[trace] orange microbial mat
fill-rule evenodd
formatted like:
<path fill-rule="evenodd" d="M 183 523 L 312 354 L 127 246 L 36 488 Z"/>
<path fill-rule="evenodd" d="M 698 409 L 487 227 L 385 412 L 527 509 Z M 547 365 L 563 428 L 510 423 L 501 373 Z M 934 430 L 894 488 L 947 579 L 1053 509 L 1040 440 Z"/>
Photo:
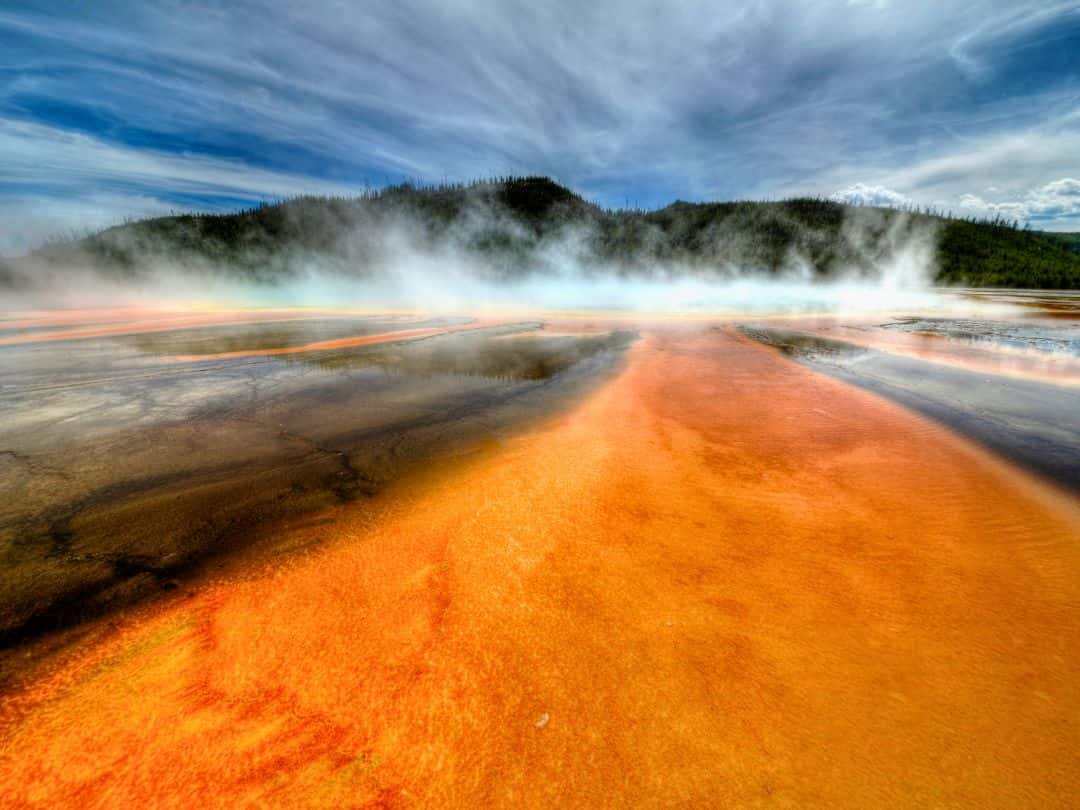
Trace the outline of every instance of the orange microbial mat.
<path fill-rule="evenodd" d="M 1068 807 L 1080 796 L 1080 512 L 1074 499 L 937 425 L 879 397 L 809 370 L 728 328 L 670 322 L 646 327 L 615 372 L 560 413 L 502 443 L 397 482 L 375 497 L 260 530 L 264 538 L 163 597 L 95 621 L 13 681 L 0 701 L 0 805 L 7 807 L 725 807 Z"/>

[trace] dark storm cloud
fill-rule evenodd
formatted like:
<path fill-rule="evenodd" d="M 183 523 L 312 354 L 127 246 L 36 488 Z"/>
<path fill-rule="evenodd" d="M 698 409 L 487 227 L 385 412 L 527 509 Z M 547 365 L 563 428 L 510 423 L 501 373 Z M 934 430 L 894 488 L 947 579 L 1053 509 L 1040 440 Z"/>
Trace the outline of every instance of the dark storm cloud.
<path fill-rule="evenodd" d="M 1046 185 L 1080 176 L 1080 2 L 803 2 L 762 0 L 737 3 L 254 2 L 222 4 L 186 2 L 15 3 L 0 10 L 0 216 L 0 250 L 21 248 L 48 231 L 97 226 L 121 217 L 188 208 L 219 208 L 301 192 L 345 193 L 407 178 L 434 181 L 512 172 L 550 174 L 606 205 L 659 205 L 678 197 L 693 199 L 836 193 L 858 186 L 946 207 L 1015 205 L 1037 198 Z M 1056 203 L 1044 226 L 1075 223 L 1080 212 Z"/>

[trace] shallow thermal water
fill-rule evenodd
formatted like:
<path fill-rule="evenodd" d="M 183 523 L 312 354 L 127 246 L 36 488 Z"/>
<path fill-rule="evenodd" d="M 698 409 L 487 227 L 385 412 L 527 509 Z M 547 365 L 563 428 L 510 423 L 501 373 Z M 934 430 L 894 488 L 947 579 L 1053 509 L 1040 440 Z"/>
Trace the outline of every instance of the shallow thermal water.
<path fill-rule="evenodd" d="M 930 417 L 1021 464 L 1061 486 L 1080 492 L 1080 381 L 1076 376 L 1080 358 L 1073 350 L 1079 330 L 993 321 L 903 319 L 860 328 L 814 325 L 804 330 L 762 324 L 742 326 L 742 333 L 766 345 L 775 346 L 789 356 L 810 367 L 889 398 Z M 945 344 L 925 347 L 878 337 L 874 333 L 895 329 L 948 340 Z M 978 344 L 990 345 L 991 351 L 971 348 Z M 833 336 L 850 334 L 851 342 Z"/>
<path fill-rule="evenodd" d="M 882 328 L 893 329 L 921 335 L 936 336 L 962 341 L 985 342 L 993 345 L 1034 352 L 1060 353 L 1080 358 L 1080 330 L 1056 323 L 1050 324 L 1025 322 L 950 318 L 904 318 L 882 324 Z"/>
<path fill-rule="evenodd" d="M 634 336 L 626 331 L 535 338 L 538 322 L 479 323 L 467 318 L 297 317 L 294 312 L 274 321 L 163 328 L 160 320 L 140 315 L 111 328 L 108 336 L 81 333 L 44 340 L 41 325 L 11 331 L 15 339 L 0 348 L 0 411 L 0 540 L 4 556 L 0 602 L 0 638 L 17 639 L 63 625 L 170 585 L 175 574 L 207 554 L 233 548 L 246 528 L 264 520 L 371 495 L 407 467 L 422 460 L 463 453 L 535 419 L 609 367 Z"/>
<path fill-rule="evenodd" d="M 309 311 L 8 313 L 0 323 L 0 617 L 5 650 L 0 656 L 0 803 L 9 806 L 742 806 L 1067 806 L 1080 787 L 1080 501 L 1080 363 L 1076 351 L 1080 299 L 1063 294 L 951 294 L 925 312 L 672 318 L 614 315 L 476 319 Z"/>

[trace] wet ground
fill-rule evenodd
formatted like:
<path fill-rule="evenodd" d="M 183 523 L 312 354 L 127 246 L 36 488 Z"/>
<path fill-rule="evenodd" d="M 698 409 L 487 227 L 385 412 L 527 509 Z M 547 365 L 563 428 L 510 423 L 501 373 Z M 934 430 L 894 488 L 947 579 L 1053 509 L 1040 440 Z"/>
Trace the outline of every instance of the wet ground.
<path fill-rule="evenodd" d="M 63 326 L 81 332 L 2 346 L 4 415 L 4 548 L 18 576 L 5 583 L 10 616 L 31 616 L 36 590 L 77 571 L 93 584 L 53 599 L 108 614 L 55 634 L 25 618 L 0 661 L 8 680 L 0 699 L 0 803 L 9 806 L 539 806 L 1069 807 L 1080 786 L 1080 508 L 1075 492 L 1075 339 L 1068 296 L 1028 296 L 972 311 L 746 321 L 734 319 L 359 320 L 347 335 L 326 314 L 308 335 L 270 324 L 228 330 L 228 343 L 143 328 Z"/>
<path fill-rule="evenodd" d="M 767 345 L 774 346 L 809 367 L 891 399 L 930 417 L 1058 484 L 1080 494 L 1080 387 L 932 362 L 822 336 L 818 333 L 771 327 L 744 326 L 743 333 Z M 1076 342 L 1075 332 L 1050 339 L 1028 329 L 1009 325 L 1003 330 L 990 323 L 941 320 L 933 322 L 935 334 L 966 341 L 1000 341 L 1010 346 L 1050 346 L 1049 351 L 1059 351 L 1059 346 Z M 904 328 L 913 323 L 925 329 L 925 322 L 902 322 Z M 891 322 L 880 328 L 894 328 Z"/>
<path fill-rule="evenodd" d="M 415 462 L 470 452 L 544 416 L 612 368 L 634 336 L 628 331 L 537 337 L 538 321 L 487 325 L 466 319 L 308 317 L 302 320 L 206 326 L 159 331 L 153 319 L 131 320 L 128 334 L 37 342 L 41 326 L 11 331 L 24 340 L 0 348 L 0 550 L 0 640 L 9 644 L 177 585 L 182 572 L 201 557 L 235 549 L 248 529 L 264 521 L 372 495 Z M 341 343 L 344 337 L 376 342 L 275 355 L 277 349 Z"/>
<path fill-rule="evenodd" d="M 964 297 L 991 309 L 984 313 L 912 315 L 882 317 L 777 319 L 740 324 L 742 333 L 789 356 L 808 367 L 889 398 L 938 421 L 1066 489 L 1080 493 L 1080 294 L 1064 292 L 1011 291 L 1002 293 L 968 292 Z"/>

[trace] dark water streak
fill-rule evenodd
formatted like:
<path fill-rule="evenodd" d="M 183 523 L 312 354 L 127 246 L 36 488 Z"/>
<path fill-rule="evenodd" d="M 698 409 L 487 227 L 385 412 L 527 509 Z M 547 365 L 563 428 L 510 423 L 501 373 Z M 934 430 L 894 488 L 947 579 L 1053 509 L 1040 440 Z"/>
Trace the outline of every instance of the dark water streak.
<path fill-rule="evenodd" d="M 806 366 L 891 399 L 915 411 L 932 418 L 1066 489 L 1080 493 L 1080 391 L 1074 388 L 962 369 L 858 346 L 846 342 L 792 331 L 754 326 L 740 328 L 744 334 L 764 344 L 773 346 Z"/>
<path fill-rule="evenodd" d="M 417 465 L 466 453 L 551 415 L 612 371 L 634 333 L 543 335 L 532 322 L 472 332 L 286 356 L 174 363 L 166 353 L 189 351 L 190 333 L 8 347 L 0 352 L 0 364 L 8 371 L 0 391 L 0 408 L 8 417 L 0 427 L 0 647 L 7 647 L 174 587 L 193 564 L 242 546 L 254 527 L 370 496 Z M 269 328 L 241 336 L 264 344 Z M 225 327 L 222 340 L 235 341 L 238 332 Z M 306 342 L 291 326 L 289 340 Z"/>

